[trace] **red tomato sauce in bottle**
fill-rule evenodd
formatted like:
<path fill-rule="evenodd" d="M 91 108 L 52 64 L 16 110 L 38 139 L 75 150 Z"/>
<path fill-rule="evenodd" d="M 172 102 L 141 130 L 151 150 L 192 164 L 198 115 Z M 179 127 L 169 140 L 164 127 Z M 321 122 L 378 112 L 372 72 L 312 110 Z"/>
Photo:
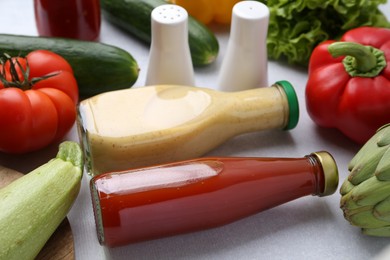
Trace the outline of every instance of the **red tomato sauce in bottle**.
<path fill-rule="evenodd" d="M 108 173 L 96 176 L 91 181 L 91 190 L 96 224 L 100 243 L 105 246 L 112 247 L 153 239 L 221 226 L 295 199 L 308 195 L 326 196 L 334 193 L 338 184 L 338 172 L 336 164 L 332 156 L 326 152 L 316 152 L 302 158 L 243 158 L 237 157 L 203 158 L 125 171 Z"/>
<path fill-rule="evenodd" d="M 100 32 L 101 17 L 100 10 L 100 4 L 99 0 L 34 0 L 35 17 L 37 29 L 40 36 L 58 37 L 73 38 L 83 40 L 97 40 L 99 36 Z"/>

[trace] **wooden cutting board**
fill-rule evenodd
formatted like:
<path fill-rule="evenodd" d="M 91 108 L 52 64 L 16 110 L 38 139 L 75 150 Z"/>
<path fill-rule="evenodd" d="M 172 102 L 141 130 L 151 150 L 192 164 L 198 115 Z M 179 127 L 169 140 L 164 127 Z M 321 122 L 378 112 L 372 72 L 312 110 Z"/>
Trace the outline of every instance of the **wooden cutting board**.
<path fill-rule="evenodd" d="M 72 232 L 69 222 L 66 217 L 51 237 L 39 254 L 36 259 L 43 260 L 41 259 L 50 260 L 75 260 L 74 248 L 74 244 Z M 23 174 L 14 170 L 0 166 L 0 188 L 5 186 L 23 175 Z"/>

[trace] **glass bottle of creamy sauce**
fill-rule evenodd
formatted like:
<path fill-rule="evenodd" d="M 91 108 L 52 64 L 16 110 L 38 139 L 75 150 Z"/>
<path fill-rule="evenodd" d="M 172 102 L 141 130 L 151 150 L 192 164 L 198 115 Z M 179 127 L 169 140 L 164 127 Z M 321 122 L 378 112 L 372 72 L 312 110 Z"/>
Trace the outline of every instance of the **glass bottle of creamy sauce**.
<path fill-rule="evenodd" d="M 333 158 L 329 153 L 322 151 L 299 158 L 253 158 L 231 157 L 213 157 L 196 159 L 119 172 L 106 173 L 92 178 L 91 183 L 91 191 L 98 237 L 101 244 L 110 247 L 114 247 L 136 242 L 221 226 L 268 209 L 307 195 L 327 196 L 333 194 L 337 188 L 339 179 L 337 166 Z"/>
<path fill-rule="evenodd" d="M 94 175 L 109 172 L 199 157 L 234 136 L 245 133 L 269 129 L 291 129 L 295 127 L 298 121 L 299 113 L 298 103 L 295 91 L 288 81 L 280 81 L 270 87 L 260 88 L 236 92 L 221 92 L 205 88 L 174 85 L 161 85 L 122 90 L 104 93 L 82 101 L 79 106 L 78 125 L 81 142 L 85 153 L 87 169 L 90 174 Z"/>

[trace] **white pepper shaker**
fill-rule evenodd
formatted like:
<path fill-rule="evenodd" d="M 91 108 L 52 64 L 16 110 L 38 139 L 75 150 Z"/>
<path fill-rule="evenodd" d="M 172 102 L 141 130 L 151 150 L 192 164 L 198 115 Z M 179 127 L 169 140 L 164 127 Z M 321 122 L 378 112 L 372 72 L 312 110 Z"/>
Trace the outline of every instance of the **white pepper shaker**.
<path fill-rule="evenodd" d="M 268 71 L 267 67 L 268 60 L 266 42 L 269 20 L 269 10 L 266 5 L 257 1 L 242 1 L 234 5 L 232 12 L 232 20 L 229 39 L 225 56 L 222 63 L 218 79 L 218 88 L 223 91 L 240 91 L 260 87 L 268 86 Z"/>
<path fill-rule="evenodd" d="M 151 14 L 151 26 L 152 38 L 149 57 L 149 61 L 145 85 L 172 84 L 194 86 L 194 73 L 188 41 L 188 14 L 186 10 L 178 5 L 167 4 L 156 7 Z"/>

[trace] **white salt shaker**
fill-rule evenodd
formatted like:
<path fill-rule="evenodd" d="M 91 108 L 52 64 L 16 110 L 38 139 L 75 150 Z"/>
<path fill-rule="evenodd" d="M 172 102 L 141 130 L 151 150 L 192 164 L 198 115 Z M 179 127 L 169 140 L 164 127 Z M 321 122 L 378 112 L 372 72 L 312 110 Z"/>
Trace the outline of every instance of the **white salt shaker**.
<path fill-rule="evenodd" d="M 266 43 L 269 21 L 269 10 L 267 6 L 257 1 L 241 1 L 234 6 L 232 12 L 232 19 L 229 39 L 225 56 L 222 63 L 218 79 L 218 88 L 223 91 L 240 91 L 260 87 L 268 86 L 268 71 L 267 67 L 268 60 Z"/>
<path fill-rule="evenodd" d="M 172 84 L 194 86 L 194 73 L 188 41 L 188 14 L 186 10 L 178 5 L 167 4 L 156 7 L 151 14 L 151 26 L 152 38 L 150 50 L 148 67 L 145 85 Z"/>

